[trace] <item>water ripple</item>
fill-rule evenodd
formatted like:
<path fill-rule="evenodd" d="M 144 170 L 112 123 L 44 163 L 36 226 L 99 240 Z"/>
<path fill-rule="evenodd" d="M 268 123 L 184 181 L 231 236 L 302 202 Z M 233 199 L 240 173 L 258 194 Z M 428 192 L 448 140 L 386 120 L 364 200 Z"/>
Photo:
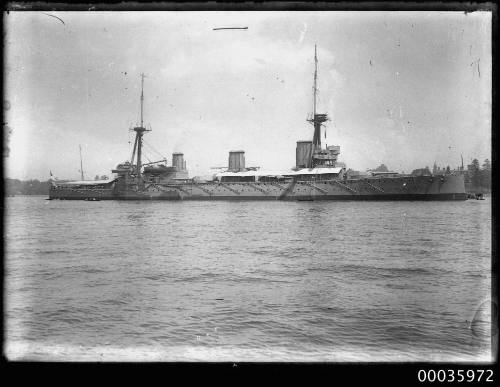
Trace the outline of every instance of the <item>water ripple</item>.
<path fill-rule="evenodd" d="M 191 203 L 147 202 L 83 202 L 47 201 L 34 197 L 7 198 L 5 280 L 7 355 L 19 359 L 174 361 L 178 360 L 319 361 L 425 361 L 488 360 L 490 355 L 491 315 L 496 310 L 489 300 L 491 276 L 491 209 L 487 201 L 471 205 L 467 202 L 297 202 L 195 202 Z"/>

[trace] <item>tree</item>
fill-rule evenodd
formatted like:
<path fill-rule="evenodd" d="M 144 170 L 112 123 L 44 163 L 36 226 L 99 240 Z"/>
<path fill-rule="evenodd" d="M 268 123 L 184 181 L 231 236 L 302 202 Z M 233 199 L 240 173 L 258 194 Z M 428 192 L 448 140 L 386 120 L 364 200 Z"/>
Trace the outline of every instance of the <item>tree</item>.
<path fill-rule="evenodd" d="M 413 170 L 411 174 L 411 175 L 416 176 L 427 176 L 431 175 L 431 171 L 430 171 L 428 166 L 424 167 L 426 168 L 421 168 Z"/>
<path fill-rule="evenodd" d="M 487 158 L 482 165 L 482 169 L 480 172 L 480 176 L 481 186 L 486 189 L 490 189 L 491 187 L 491 164 L 490 162 Z"/>
<path fill-rule="evenodd" d="M 95 175 L 94 181 L 95 180 L 99 180 L 99 175 Z"/>
<path fill-rule="evenodd" d="M 479 161 L 476 159 L 474 159 L 469 167 L 469 171 L 470 179 L 472 187 L 476 189 L 481 187 L 481 179 Z"/>
<path fill-rule="evenodd" d="M 372 172 L 389 172 L 389 170 L 385 164 L 381 164 L 380 166 L 372 170 Z"/>
<path fill-rule="evenodd" d="M 447 166 L 446 170 L 446 174 L 450 174 L 450 166 Z"/>

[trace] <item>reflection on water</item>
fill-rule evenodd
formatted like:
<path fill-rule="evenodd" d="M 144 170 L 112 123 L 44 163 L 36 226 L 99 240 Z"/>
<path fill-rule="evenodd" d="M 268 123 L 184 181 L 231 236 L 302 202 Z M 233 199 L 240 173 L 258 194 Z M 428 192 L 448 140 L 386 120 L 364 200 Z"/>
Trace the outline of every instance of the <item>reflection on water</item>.
<path fill-rule="evenodd" d="M 101 202 L 45 201 L 43 197 L 15 197 L 7 199 L 6 238 L 6 302 L 7 354 L 12 358 L 86 360 L 341 361 L 424 361 L 489 360 L 491 331 L 489 321 L 496 308 L 490 306 L 491 213 L 489 201 L 445 202 Z"/>

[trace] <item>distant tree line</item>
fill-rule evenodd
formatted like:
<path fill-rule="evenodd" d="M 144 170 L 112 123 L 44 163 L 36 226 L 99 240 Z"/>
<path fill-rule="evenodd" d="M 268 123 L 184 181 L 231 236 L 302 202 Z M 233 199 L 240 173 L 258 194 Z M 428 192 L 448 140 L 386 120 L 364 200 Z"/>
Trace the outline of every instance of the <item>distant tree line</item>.
<path fill-rule="evenodd" d="M 466 171 L 458 167 L 457 170 L 451 170 L 449 166 L 445 168 L 436 170 L 436 165 L 433 169 L 434 174 L 439 173 L 449 174 L 459 172 L 464 174 L 466 190 L 470 192 L 489 192 L 491 189 L 491 164 L 489 159 L 484 160 L 482 166 L 477 159 L 473 159 L 472 163 L 468 165 Z M 7 196 L 18 195 L 48 195 L 50 181 L 40 181 L 35 179 L 24 181 L 15 179 L 5 178 L 5 193 Z M 428 166 L 424 168 L 415 169 L 411 174 L 416 176 L 432 174 Z M 387 165 L 382 164 L 371 171 L 376 172 L 389 172 Z M 100 176 L 96 175 L 94 180 L 105 180 L 108 176 Z"/>
<path fill-rule="evenodd" d="M 471 163 L 467 168 L 459 167 L 452 169 L 448 166 L 444 168 L 437 167 L 435 163 L 433 169 L 433 174 L 442 174 L 463 173 L 466 189 L 469 192 L 489 192 L 491 189 L 491 162 L 486 158 L 481 166 L 478 159 L 473 159 Z"/>
<path fill-rule="evenodd" d="M 389 172 L 389 171 L 388 167 L 384 164 L 381 164 L 380 166 L 376 168 L 371 170 L 373 172 Z"/>
<path fill-rule="evenodd" d="M 433 175 L 463 173 L 466 189 L 469 192 L 491 192 L 491 162 L 486 158 L 481 166 L 478 159 L 473 159 L 470 165 L 469 164 L 466 168 L 460 167 L 453 169 L 449 166 L 441 168 L 434 164 L 432 172 L 428 166 L 424 168 L 419 168 L 412 171 L 410 175 L 417 176 L 428 176 Z M 378 167 L 370 171 L 376 172 L 386 172 L 389 170 L 387 166 L 382 164 Z"/>
<path fill-rule="evenodd" d="M 50 181 L 41 181 L 34 179 L 23 181 L 16 179 L 7 178 L 4 180 L 5 194 L 6 196 L 21 195 L 48 195 L 50 185 Z M 96 175 L 94 180 L 108 180 L 108 177 L 104 175 L 100 176 Z"/>
<path fill-rule="evenodd" d="M 470 165 L 468 165 L 467 170 L 465 174 L 465 180 L 466 188 L 470 191 L 491 191 L 491 164 L 488 159 L 484 160 L 482 166 L 477 159 L 474 159 Z"/>
<path fill-rule="evenodd" d="M 4 182 L 5 192 L 6 196 L 21 195 L 48 195 L 49 189 L 49 181 L 40 181 L 36 179 L 23 181 L 16 179 L 5 178 Z"/>
<path fill-rule="evenodd" d="M 411 175 L 416 176 L 429 176 L 432 174 L 428 166 L 424 167 L 426 168 L 419 168 L 412 171 Z"/>

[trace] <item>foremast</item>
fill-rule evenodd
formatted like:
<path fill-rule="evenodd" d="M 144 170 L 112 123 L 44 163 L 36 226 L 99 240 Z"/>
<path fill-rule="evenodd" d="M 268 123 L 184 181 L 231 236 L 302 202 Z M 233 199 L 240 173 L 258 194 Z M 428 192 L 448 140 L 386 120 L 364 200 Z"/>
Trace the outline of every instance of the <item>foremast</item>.
<path fill-rule="evenodd" d="M 82 159 L 81 144 L 79 144 L 80 158 L 80 163 L 81 181 L 84 181 L 84 177 L 83 164 Z"/>
<path fill-rule="evenodd" d="M 143 72 L 141 75 L 141 86 L 140 109 L 140 125 L 133 128 L 136 133 L 135 141 L 131 159 L 131 164 L 134 165 L 134 157 L 137 152 L 136 169 L 136 179 L 138 184 L 142 183 L 141 173 L 142 165 L 142 138 L 144 133 L 151 130 L 144 127 L 143 114 L 144 92 L 144 80 L 145 76 Z"/>

